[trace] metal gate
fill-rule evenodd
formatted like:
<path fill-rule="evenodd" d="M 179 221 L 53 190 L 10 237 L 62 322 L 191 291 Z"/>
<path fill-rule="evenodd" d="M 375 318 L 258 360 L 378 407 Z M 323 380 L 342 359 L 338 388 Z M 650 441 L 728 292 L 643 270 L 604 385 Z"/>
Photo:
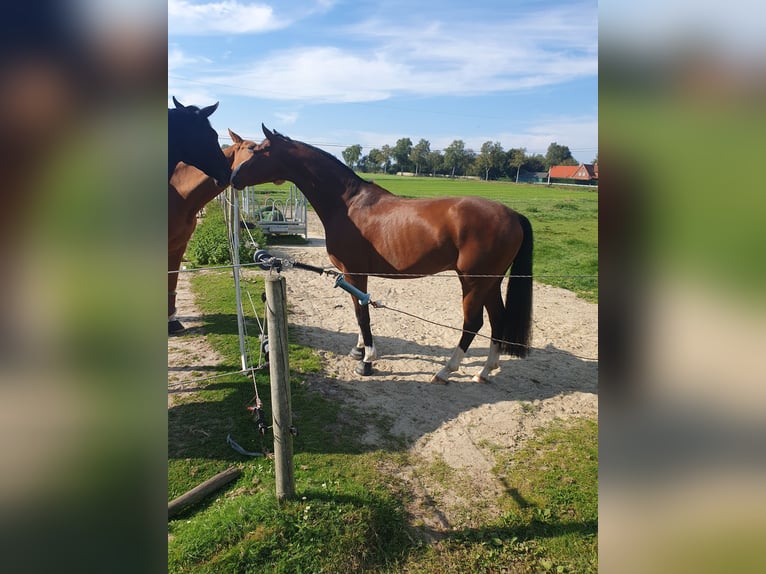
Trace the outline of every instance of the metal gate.
<path fill-rule="evenodd" d="M 272 191 L 248 187 L 240 191 L 240 201 L 241 216 L 246 224 L 260 227 L 266 235 L 283 234 L 302 235 L 307 239 L 307 201 L 305 197 L 295 186 L 291 186 L 286 199 L 283 191 L 276 190 Z M 278 197 L 269 197 L 272 192 Z"/>

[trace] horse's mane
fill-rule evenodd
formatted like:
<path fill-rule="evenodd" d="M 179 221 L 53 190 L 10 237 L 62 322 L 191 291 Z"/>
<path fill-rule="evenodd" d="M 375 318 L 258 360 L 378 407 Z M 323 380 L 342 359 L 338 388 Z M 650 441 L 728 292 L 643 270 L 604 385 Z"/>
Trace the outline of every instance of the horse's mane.
<path fill-rule="evenodd" d="M 337 165 L 341 169 L 347 172 L 352 176 L 362 181 L 372 183 L 360 177 L 349 167 L 332 154 L 315 146 L 296 140 L 294 140 L 272 129 L 272 133 L 282 139 L 293 144 L 310 150 L 316 154 Z"/>

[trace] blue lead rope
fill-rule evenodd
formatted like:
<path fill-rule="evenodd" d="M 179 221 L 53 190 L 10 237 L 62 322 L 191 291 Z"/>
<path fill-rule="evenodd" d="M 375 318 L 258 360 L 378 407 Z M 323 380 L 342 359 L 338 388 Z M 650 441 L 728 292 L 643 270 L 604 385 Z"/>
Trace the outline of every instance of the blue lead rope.
<path fill-rule="evenodd" d="M 253 257 L 255 263 L 264 270 L 274 270 L 281 272 L 283 265 L 288 261 L 272 256 L 264 250 L 257 250 Z M 355 297 L 362 306 L 370 304 L 371 295 L 363 292 L 346 281 L 343 274 L 337 274 L 334 287 L 339 287 Z M 314 266 L 296 262 L 289 262 L 291 266 L 323 274 L 335 274 L 335 271 L 330 271 Z"/>

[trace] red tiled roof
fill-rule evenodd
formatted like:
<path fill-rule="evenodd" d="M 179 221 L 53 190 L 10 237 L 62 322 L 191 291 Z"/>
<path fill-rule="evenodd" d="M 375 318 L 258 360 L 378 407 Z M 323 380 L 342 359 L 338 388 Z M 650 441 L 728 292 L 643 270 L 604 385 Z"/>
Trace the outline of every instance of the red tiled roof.
<path fill-rule="evenodd" d="M 577 166 L 552 166 L 550 169 L 550 178 L 585 180 L 596 179 L 598 176 L 597 168 L 594 169 L 594 164 L 581 164 Z"/>
<path fill-rule="evenodd" d="M 562 166 L 551 166 L 550 171 L 550 177 L 552 178 L 573 179 L 577 170 L 578 170 L 579 166 Z"/>

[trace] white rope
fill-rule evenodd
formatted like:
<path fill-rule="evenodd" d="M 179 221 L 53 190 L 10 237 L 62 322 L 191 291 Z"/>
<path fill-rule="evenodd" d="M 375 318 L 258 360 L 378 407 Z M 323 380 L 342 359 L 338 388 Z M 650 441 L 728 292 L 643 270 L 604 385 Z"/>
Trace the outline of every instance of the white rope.
<path fill-rule="evenodd" d="M 598 278 L 599 274 L 545 274 L 523 275 L 504 275 L 482 274 L 449 274 L 452 272 L 442 272 L 429 275 L 410 273 L 361 273 L 345 272 L 344 275 L 351 276 L 361 276 L 387 278 L 421 278 L 425 277 L 444 278 L 466 277 L 467 278 L 504 278 L 508 277 L 513 278 Z M 228 269 L 236 267 L 246 267 L 259 266 L 263 263 L 251 263 L 241 264 L 237 265 L 226 265 L 177 270 L 168 272 L 169 274 L 174 273 L 204 271 L 209 270 Z"/>
<path fill-rule="evenodd" d="M 247 370 L 252 379 L 256 402 L 256 404 L 260 409 L 261 401 L 257 387 L 256 374 L 254 370 L 262 368 L 263 364 L 261 361 L 262 357 L 261 345 L 259 345 L 259 354 L 258 367 L 253 367 L 254 361 L 254 356 L 249 341 L 250 337 L 247 331 L 247 322 L 243 316 L 242 322 L 245 352 L 245 363 L 250 366 Z M 228 210 L 224 208 L 224 216 L 227 226 L 228 243 L 230 254 L 232 261 L 236 260 L 234 253 L 235 249 L 234 233 L 238 233 L 239 221 L 235 226 L 230 220 Z M 252 299 L 248 290 L 245 289 L 254 311 L 262 336 L 263 334 L 262 325 L 258 319 Z M 224 267 L 233 269 L 233 272 L 238 274 L 241 264 L 237 264 Z M 228 198 L 224 195 L 223 202 L 229 205 L 232 205 Z M 241 282 L 239 282 L 241 291 L 242 286 Z"/>

